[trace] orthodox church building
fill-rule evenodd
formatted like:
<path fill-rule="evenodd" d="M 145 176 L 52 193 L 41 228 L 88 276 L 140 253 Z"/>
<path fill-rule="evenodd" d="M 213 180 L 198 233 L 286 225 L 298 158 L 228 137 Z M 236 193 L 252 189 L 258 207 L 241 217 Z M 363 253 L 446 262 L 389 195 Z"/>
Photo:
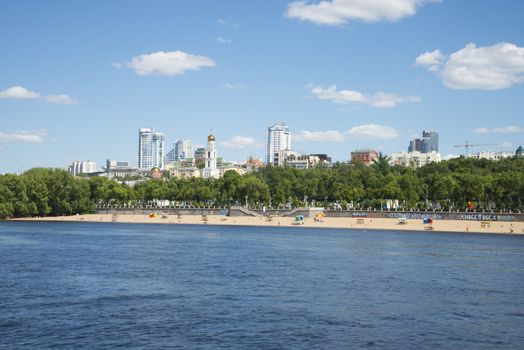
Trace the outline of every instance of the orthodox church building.
<path fill-rule="evenodd" d="M 212 132 L 208 137 L 208 141 L 207 146 L 205 149 L 205 166 L 202 170 L 202 178 L 213 178 L 218 179 L 220 176 L 220 172 L 217 166 L 217 152 L 215 142 L 215 137 Z"/>

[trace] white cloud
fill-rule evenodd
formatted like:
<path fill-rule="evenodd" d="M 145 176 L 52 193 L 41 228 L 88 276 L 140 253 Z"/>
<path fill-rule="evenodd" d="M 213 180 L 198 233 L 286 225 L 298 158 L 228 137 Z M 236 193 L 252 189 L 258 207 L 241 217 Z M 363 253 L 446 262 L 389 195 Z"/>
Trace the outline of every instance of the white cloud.
<path fill-rule="evenodd" d="M 517 133 L 524 132 L 524 128 L 522 127 L 511 125 L 513 126 L 498 127 L 491 129 L 484 127 L 482 127 L 472 130 L 476 133 L 488 133 L 492 132 L 497 133 Z"/>
<path fill-rule="evenodd" d="M 44 129 L 42 130 L 38 130 L 34 132 L 23 131 L 19 131 L 8 133 L 0 132 L 0 142 L 13 142 L 36 143 L 43 143 L 48 132 Z"/>
<path fill-rule="evenodd" d="M 189 54 L 182 51 L 172 51 L 168 52 L 160 51 L 149 54 L 145 54 L 133 57 L 130 62 L 126 62 L 125 66 L 134 70 L 137 74 L 146 76 L 151 75 L 160 75 L 173 76 L 182 74 L 189 70 L 199 70 L 203 67 L 212 67 L 217 64 L 212 59 L 204 56 Z"/>
<path fill-rule="evenodd" d="M 64 104 L 69 105 L 77 103 L 77 101 L 69 96 L 65 94 L 61 94 L 59 95 L 50 95 L 45 98 L 48 102 L 59 104 Z"/>
<path fill-rule="evenodd" d="M 257 148 L 261 147 L 262 145 L 260 143 L 256 142 L 254 138 L 250 137 L 242 136 L 234 136 L 229 140 L 223 141 L 221 144 L 223 147 L 233 149 Z"/>
<path fill-rule="evenodd" d="M 416 59 L 415 65 L 425 67 L 430 71 L 438 71 L 440 66 L 441 65 L 444 58 L 444 56 L 441 51 L 437 49 L 431 52 L 426 52 L 418 56 Z"/>
<path fill-rule="evenodd" d="M 2 91 L 0 91 L 0 99 L 37 99 L 41 97 L 39 93 L 31 91 L 23 87 L 19 86 L 14 86 Z"/>
<path fill-rule="evenodd" d="M 473 132 L 478 133 L 488 133 L 489 131 L 489 129 L 485 127 L 481 127 L 474 129 Z"/>
<path fill-rule="evenodd" d="M 343 133 L 335 130 L 319 131 L 311 131 L 303 130 L 296 134 L 292 135 L 293 140 L 300 141 L 328 142 L 340 142 L 345 141 L 345 137 Z"/>
<path fill-rule="evenodd" d="M 524 81 L 524 47 L 519 47 L 514 44 L 502 42 L 492 46 L 478 47 L 473 43 L 470 43 L 460 50 L 449 55 L 446 61 L 434 59 L 433 64 L 423 64 L 418 61 L 428 62 L 430 57 L 423 58 L 425 54 L 431 55 L 433 53 L 426 53 L 421 55 L 417 58 L 416 64 L 428 67 L 432 71 L 438 71 L 442 82 L 448 87 L 454 89 L 467 89 L 496 90 L 508 88 Z"/>
<path fill-rule="evenodd" d="M 507 127 L 502 127 L 494 128 L 493 131 L 499 133 L 517 133 L 524 132 L 524 128 L 516 126 L 505 126 Z"/>
<path fill-rule="evenodd" d="M 356 103 L 370 105 L 374 107 L 395 107 L 398 103 L 411 102 L 421 102 L 421 96 L 401 96 L 394 94 L 381 92 L 371 95 L 366 94 L 353 90 L 337 90 L 336 85 L 332 85 L 327 88 L 323 88 L 322 86 L 316 86 L 312 84 L 309 84 L 305 86 L 310 92 L 313 95 L 320 99 L 330 100 L 336 103 L 344 104 L 345 103 Z"/>
<path fill-rule="evenodd" d="M 0 99 L 37 99 L 44 100 L 51 103 L 64 104 L 70 105 L 71 104 L 75 104 L 77 101 L 65 94 L 53 95 L 44 96 L 39 93 L 30 90 L 20 86 L 14 86 L 12 87 L 0 92 Z"/>
<path fill-rule="evenodd" d="M 220 25 L 235 27 L 237 27 L 239 26 L 238 23 L 234 22 L 231 22 L 221 18 L 217 20 L 217 23 Z"/>
<path fill-rule="evenodd" d="M 373 124 L 367 124 L 353 127 L 346 132 L 346 134 L 360 138 L 364 139 L 375 140 L 384 140 L 397 138 L 399 136 L 399 132 L 395 129 L 391 127 Z"/>
<path fill-rule="evenodd" d="M 503 143 L 499 145 L 504 148 L 509 148 L 513 147 L 513 144 L 510 142 L 503 142 Z"/>
<path fill-rule="evenodd" d="M 287 18 L 309 21 L 316 24 L 332 25 L 339 26 L 344 24 L 352 20 L 359 20 L 365 22 L 369 22 L 388 21 L 393 22 L 415 14 L 418 8 L 429 2 L 436 2 L 431 0 L 329 0 L 325 0 L 317 3 L 312 3 L 308 1 L 295 1 L 288 4 L 285 14 Z"/>
<path fill-rule="evenodd" d="M 229 39 L 219 36 L 216 39 L 217 42 L 221 44 L 230 44 L 232 41 Z"/>
<path fill-rule="evenodd" d="M 248 87 L 247 85 L 241 84 L 236 84 L 226 83 L 221 86 L 230 90 L 238 90 L 247 89 Z"/>

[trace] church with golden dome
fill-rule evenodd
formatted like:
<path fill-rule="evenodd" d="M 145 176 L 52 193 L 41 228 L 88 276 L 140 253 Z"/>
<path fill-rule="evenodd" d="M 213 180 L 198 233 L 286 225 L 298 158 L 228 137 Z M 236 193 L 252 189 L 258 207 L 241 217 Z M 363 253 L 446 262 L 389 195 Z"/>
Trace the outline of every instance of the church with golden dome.
<path fill-rule="evenodd" d="M 218 179 L 220 176 L 220 172 L 217 166 L 217 152 L 215 142 L 215 137 L 212 130 L 207 139 L 208 141 L 207 146 L 205 149 L 205 166 L 202 170 L 202 178 L 213 178 Z"/>

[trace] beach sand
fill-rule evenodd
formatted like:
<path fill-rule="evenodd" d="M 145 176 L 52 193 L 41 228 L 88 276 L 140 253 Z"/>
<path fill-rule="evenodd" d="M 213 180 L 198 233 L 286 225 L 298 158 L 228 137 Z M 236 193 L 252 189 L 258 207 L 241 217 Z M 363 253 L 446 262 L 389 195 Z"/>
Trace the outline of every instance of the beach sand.
<path fill-rule="evenodd" d="M 423 231 L 427 230 L 428 225 L 423 224 L 421 220 L 407 220 L 405 224 L 399 224 L 398 219 L 375 218 L 366 218 L 362 219 L 354 218 L 324 217 L 321 222 L 306 218 L 302 224 L 295 226 L 293 217 L 275 217 L 270 221 L 262 217 L 231 217 L 212 215 L 208 215 L 206 221 L 199 215 L 159 215 L 152 218 L 147 215 L 134 215 L 89 214 L 57 217 L 13 219 L 20 221 L 44 221 L 67 222 L 106 222 L 129 223 L 176 224 L 198 224 L 248 226 L 287 227 L 334 228 L 405 231 Z M 440 220 L 434 220 L 431 230 L 439 232 L 464 232 L 487 233 L 506 233 L 524 234 L 524 222 L 490 222 L 489 226 L 482 225 L 480 221 Z"/>

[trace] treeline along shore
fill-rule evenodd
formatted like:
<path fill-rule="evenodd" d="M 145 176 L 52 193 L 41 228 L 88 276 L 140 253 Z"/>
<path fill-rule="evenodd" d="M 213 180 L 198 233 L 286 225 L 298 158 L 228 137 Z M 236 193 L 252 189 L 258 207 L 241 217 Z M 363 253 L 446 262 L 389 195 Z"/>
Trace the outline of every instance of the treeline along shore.
<path fill-rule="evenodd" d="M 220 180 L 198 178 L 182 179 L 170 178 L 167 172 L 162 179 L 148 179 L 129 187 L 123 179 L 111 180 L 104 177 L 74 177 L 61 169 L 35 168 L 18 175 L 12 174 L 0 175 L 0 218 L 41 217 L 95 213 L 96 208 L 137 208 L 148 209 L 160 207 L 225 208 L 243 205 L 252 208 L 271 210 L 286 210 L 299 207 L 323 207 L 329 212 L 379 211 L 385 207 L 386 199 L 395 200 L 400 211 L 467 212 L 468 216 L 480 213 L 501 215 L 508 214 L 517 214 L 524 211 L 524 158 L 513 158 L 496 161 L 459 158 L 430 164 L 417 169 L 411 167 L 389 166 L 387 158 L 382 156 L 372 165 L 336 163 L 331 167 L 319 167 L 301 170 L 281 167 L 266 167 L 241 176 L 234 171 L 227 172 Z"/>

